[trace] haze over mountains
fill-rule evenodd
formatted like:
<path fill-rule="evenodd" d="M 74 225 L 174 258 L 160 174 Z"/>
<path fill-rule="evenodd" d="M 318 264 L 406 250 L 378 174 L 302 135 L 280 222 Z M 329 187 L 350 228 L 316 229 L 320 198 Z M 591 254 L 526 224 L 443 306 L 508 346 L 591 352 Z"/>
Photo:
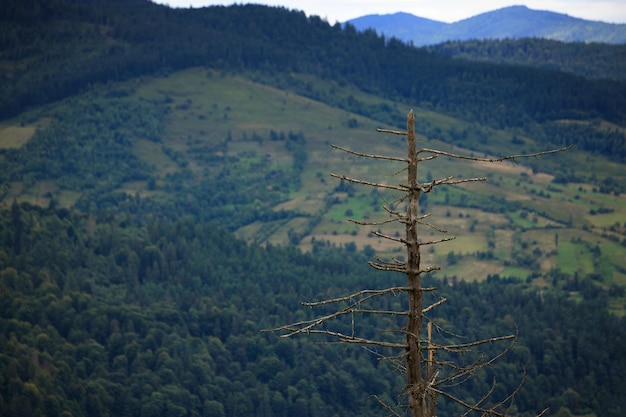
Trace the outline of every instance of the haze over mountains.
<path fill-rule="evenodd" d="M 614 24 L 585 20 L 554 12 L 530 9 L 525 6 L 510 6 L 452 23 L 447 23 L 424 18 L 401 12 L 387 15 L 367 15 L 347 21 L 359 30 L 373 29 L 387 37 L 394 37 L 406 42 L 411 42 L 416 46 L 430 45 L 452 40 L 459 41 L 475 39 L 542 38 L 567 42 L 575 42 L 621 44 L 626 43 L 626 24 Z"/>

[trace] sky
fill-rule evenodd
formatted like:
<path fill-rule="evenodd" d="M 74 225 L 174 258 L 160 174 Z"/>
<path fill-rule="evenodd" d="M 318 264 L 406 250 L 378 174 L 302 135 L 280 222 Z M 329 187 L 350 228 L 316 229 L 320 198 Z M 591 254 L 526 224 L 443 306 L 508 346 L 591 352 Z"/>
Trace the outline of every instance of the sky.
<path fill-rule="evenodd" d="M 251 1 L 239 0 L 216 1 L 206 0 L 152 0 L 158 3 L 167 4 L 172 7 L 202 7 L 212 5 L 225 5 L 249 3 L 254 3 L 275 6 L 282 6 L 289 9 L 302 10 L 308 15 L 318 15 L 332 24 L 346 21 L 350 19 L 370 14 L 388 14 L 398 12 L 406 12 L 424 18 L 450 23 L 474 16 L 478 14 L 514 5 L 523 5 L 536 10 L 546 10 L 565 14 L 582 19 L 615 23 L 626 23 L 626 0 L 605 0 L 601 1 L 585 0 L 471 0 L 255 0 Z"/>

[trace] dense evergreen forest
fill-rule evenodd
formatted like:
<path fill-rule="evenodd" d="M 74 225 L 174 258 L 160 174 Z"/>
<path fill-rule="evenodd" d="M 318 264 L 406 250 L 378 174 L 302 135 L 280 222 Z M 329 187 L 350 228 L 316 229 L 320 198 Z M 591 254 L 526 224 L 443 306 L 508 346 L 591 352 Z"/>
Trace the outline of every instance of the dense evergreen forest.
<path fill-rule="evenodd" d="M 0 211 L 0 368 L 0 416 L 250 416 L 315 416 L 382 415 L 384 411 L 371 396 L 376 395 L 394 404 L 404 378 L 367 350 L 317 343 L 323 340 L 307 338 L 281 340 L 261 330 L 308 315 L 298 304 L 301 298 L 311 300 L 363 288 L 381 288 L 382 274 L 366 267 L 366 256 L 321 244 L 309 256 L 291 248 L 261 247 L 240 242 L 214 226 L 184 218 L 173 221 L 161 219 L 147 211 L 142 200 L 130 198 L 115 209 L 92 215 L 52 206 L 44 209 L 17 203 Z M 626 339 L 626 321 L 606 313 L 607 294 L 583 276 L 567 284 L 585 296 L 576 303 L 557 291 L 542 291 L 495 276 L 481 284 L 431 278 L 450 302 L 438 311 L 437 322 L 452 333 L 462 334 L 471 340 L 511 331 L 514 322 L 521 336 L 512 351 L 492 368 L 477 376 L 463 394 L 470 398 L 480 395 L 494 377 L 498 382 L 496 394 L 502 396 L 514 389 L 526 370 L 527 379 L 514 404 L 514 415 L 529 416 L 550 406 L 550 415 L 575 415 L 622 416 L 625 409 L 623 344 Z M 384 323 L 356 319 L 366 332 L 377 332 Z M 439 415 L 454 415 L 454 407 L 441 401 Z"/>
<path fill-rule="evenodd" d="M 547 39 L 527 38 L 521 39 L 489 40 L 479 40 L 460 42 L 452 41 L 428 47 L 429 50 L 459 58 L 511 65 L 523 65 L 568 72 L 588 78 L 619 80 L 626 81 L 626 75 L 623 70 L 623 63 L 626 58 L 626 45 L 617 45 L 575 42 L 567 43 Z"/>
<path fill-rule="evenodd" d="M 369 351 L 326 343 L 316 338 L 281 339 L 262 330 L 309 316 L 299 302 L 345 294 L 361 288 L 381 288 L 400 276 L 382 275 L 366 266 L 374 252 L 317 240 L 307 254 L 292 246 L 263 245 L 236 239 L 232 232 L 255 221 L 270 222 L 302 216 L 314 223 L 321 220 L 292 208 L 274 209 L 310 175 L 324 181 L 322 173 L 301 172 L 311 154 L 308 132 L 280 130 L 233 139 L 230 131 L 211 144 L 199 133 L 180 139 L 194 152 L 184 154 L 163 140 L 166 122 L 175 108 L 197 105 L 168 92 L 150 97 L 138 93 L 143 79 L 201 65 L 204 78 L 236 74 L 352 112 L 345 129 L 358 128 L 357 114 L 387 124 L 398 124 L 397 113 L 381 100 L 391 99 L 454 117 L 467 124 L 442 129 L 423 119 L 423 134 L 479 153 L 497 142 L 496 128 L 507 132 L 506 148 L 536 143 L 559 146 L 575 142 L 588 159 L 597 154 L 617 165 L 625 161 L 626 83 L 603 66 L 589 74 L 551 65 L 547 56 L 539 69 L 515 65 L 523 58 L 502 59 L 503 65 L 450 58 L 449 51 L 417 49 L 369 31 L 362 33 L 287 9 L 248 5 L 175 10 L 143 0 L 5 0 L 0 6 L 0 118 L 24 126 L 38 124 L 27 142 L 0 148 L 0 273 L 0 416 L 377 416 L 386 414 L 374 395 L 393 405 L 403 388 L 404 376 Z M 462 398 L 477 400 L 496 378 L 496 398 L 506 396 L 526 376 L 510 414 L 529 417 L 549 406 L 548 416 L 624 416 L 626 318 L 609 314 L 609 304 L 624 297 L 624 288 L 603 276 L 625 268 L 605 260 L 626 245 L 626 225 L 621 218 L 602 229 L 603 244 L 566 240 L 563 227 L 592 227 L 582 219 L 562 219 L 540 203 L 528 213 L 502 196 L 490 196 L 488 210 L 518 221 L 511 227 L 513 267 L 535 265 L 539 256 L 552 257 L 518 237 L 541 214 L 562 231 L 562 246 L 588 248 L 591 274 L 555 270 L 523 280 L 493 274 L 480 283 L 440 273 L 427 277 L 449 300 L 432 319 L 450 333 L 474 340 L 518 330 L 519 339 L 509 354 L 456 391 Z M 606 173 L 584 172 L 554 162 L 531 161 L 532 171 L 557 174 L 550 193 L 557 199 L 567 181 L 596 180 L 589 192 L 606 200 L 608 205 L 591 205 L 593 212 L 611 213 L 612 197 L 625 193 L 626 185 Z M 456 189 L 427 201 L 431 205 L 444 203 L 467 212 L 485 203 L 479 197 Z M 207 131 L 214 128 L 206 119 L 226 121 L 234 110 L 211 103 L 211 110 L 193 117 Z M 41 206 L 10 199 L 12 187 L 39 193 L 50 204 Z M 372 103 L 333 90 L 333 83 L 378 95 L 382 99 Z M 139 139 L 175 169 L 167 172 L 137 151 Z M 251 144 L 264 144 L 280 149 L 287 162 L 281 165 L 268 153 L 256 154 Z M 356 321 L 370 335 L 396 322 L 364 319 Z M 442 400 L 437 415 L 458 416 L 458 409 Z M 605 46 L 590 44 L 584 54 L 607 56 Z M 506 47 L 535 49 L 536 40 L 525 40 Z M 307 231 L 289 230 L 288 241 L 296 244 Z M 227 152 L 236 140 L 248 147 L 246 153 Z M 549 198 L 539 186 L 528 181 L 528 191 Z M 342 183 L 334 190 L 349 196 L 354 190 Z M 581 185 L 576 202 L 589 198 Z M 475 256 L 494 257 L 494 247 Z M 140 193 L 127 184 L 147 184 Z M 329 195 L 323 202 L 331 208 L 336 201 Z M 307 75 L 331 84 L 308 82 Z M 495 228 L 488 243 L 495 247 Z"/>
<path fill-rule="evenodd" d="M 305 73 L 352 84 L 365 91 L 431 107 L 439 111 L 492 126 L 534 128 L 543 123 L 561 119 L 592 120 L 597 118 L 620 124 L 625 123 L 626 85 L 617 81 L 588 79 L 562 72 L 518 66 L 495 65 L 453 59 L 429 51 L 412 48 L 395 39 L 386 39 L 370 31 L 359 33 L 351 26 L 331 25 L 317 17 L 285 9 L 251 5 L 197 9 L 172 9 L 141 0 L 78 2 L 63 0 L 52 2 L 37 0 L 26 2 L 11 0 L 0 5 L 0 20 L 7 26 L 0 36 L 2 66 L 0 116 L 12 116 L 29 107 L 72 95 L 92 84 L 200 65 L 236 70 L 255 69 L 271 75 L 283 83 L 290 72 Z M 616 153 L 592 141 L 599 151 L 623 159 L 625 154 L 623 140 Z M 305 93 L 307 86 L 291 86 Z"/>

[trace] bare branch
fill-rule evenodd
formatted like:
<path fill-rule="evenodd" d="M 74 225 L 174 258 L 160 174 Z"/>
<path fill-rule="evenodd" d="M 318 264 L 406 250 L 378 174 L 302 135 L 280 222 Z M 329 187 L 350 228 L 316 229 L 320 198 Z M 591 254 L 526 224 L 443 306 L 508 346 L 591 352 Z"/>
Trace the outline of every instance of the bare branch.
<path fill-rule="evenodd" d="M 463 378 L 471 374 L 480 368 L 484 368 L 491 365 L 497 360 L 510 351 L 515 343 L 517 335 L 512 338 L 509 337 L 509 340 L 513 340 L 508 345 L 497 354 L 486 360 L 482 354 L 476 361 L 469 365 L 463 366 L 456 366 L 449 363 L 445 365 L 450 368 L 454 368 L 456 372 L 441 380 L 436 384 L 439 385 L 448 384 L 449 382 Z M 489 343 L 490 339 L 486 339 L 481 341 L 475 342 L 475 346 Z M 435 346 L 434 349 L 445 350 L 450 346 Z M 466 351 L 466 348 L 455 349 L 456 352 L 461 352 Z M 459 347 L 463 345 L 455 345 Z"/>
<path fill-rule="evenodd" d="M 331 144 L 330 146 L 334 149 L 340 150 L 349 154 L 355 155 L 356 156 L 374 159 L 386 160 L 404 162 L 408 162 L 408 159 L 404 158 L 395 157 L 379 155 L 372 155 L 358 152 L 354 151 L 335 145 Z"/>
<path fill-rule="evenodd" d="M 379 290 L 362 290 L 347 296 L 330 299 L 317 302 L 313 302 L 301 303 L 305 306 L 309 306 L 313 307 L 328 304 L 349 301 L 362 296 L 366 295 L 369 297 L 365 297 L 359 300 L 359 302 L 365 301 L 373 296 L 377 296 L 391 293 L 392 294 L 408 291 L 411 288 L 407 287 L 392 287 Z"/>
<path fill-rule="evenodd" d="M 430 266 L 425 269 L 422 269 L 418 272 L 420 275 L 425 273 L 429 273 L 435 270 L 439 270 L 442 268 L 438 266 Z"/>
<path fill-rule="evenodd" d="M 335 174 L 331 173 L 330 176 L 347 181 L 353 183 L 361 184 L 379 188 L 389 189 L 399 191 L 406 191 L 406 187 L 400 186 L 387 185 L 385 184 L 372 182 L 350 178 L 344 175 Z"/>
<path fill-rule="evenodd" d="M 396 349 L 402 349 L 406 348 L 406 344 L 387 342 L 356 337 L 354 336 L 344 334 L 340 332 L 335 332 L 328 330 L 322 330 L 312 329 L 305 332 L 308 334 L 319 334 L 331 336 L 336 338 L 340 340 L 341 342 L 346 343 L 363 344 L 367 345 L 378 346 Z M 280 337 L 287 337 L 284 335 Z"/>
<path fill-rule="evenodd" d="M 392 236 L 385 235 L 377 231 L 372 231 L 369 233 L 371 233 L 379 237 L 404 244 L 406 244 L 406 240 L 401 238 L 392 237 Z"/>
<path fill-rule="evenodd" d="M 433 155 L 426 157 L 422 158 L 418 158 L 418 163 L 420 162 L 432 160 L 437 158 L 440 155 Z"/>
<path fill-rule="evenodd" d="M 449 351 L 453 351 L 465 349 L 481 345 L 493 343 L 505 340 L 515 339 L 517 335 L 507 335 L 505 336 L 495 337 L 467 343 L 462 344 L 446 345 L 438 345 L 437 349 Z"/>
<path fill-rule="evenodd" d="M 486 177 L 481 177 L 462 179 L 455 179 L 451 176 L 443 179 L 437 180 L 432 182 L 427 185 L 426 189 L 422 189 L 423 192 L 429 192 L 434 186 L 443 185 L 454 185 L 471 182 L 480 182 L 488 180 Z"/>
<path fill-rule="evenodd" d="M 375 395 L 374 396 L 374 397 L 381 406 L 382 406 L 394 416 L 397 417 L 402 417 L 402 415 L 395 411 L 395 409 L 391 406 L 385 403 L 379 396 Z"/>
<path fill-rule="evenodd" d="M 381 207 L 391 215 L 399 217 L 406 217 L 405 214 L 398 211 L 396 211 L 387 206 L 384 205 Z"/>
<path fill-rule="evenodd" d="M 391 272 L 395 272 L 406 273 L 406 266 L 402 265 L 402 266 L 394 264 L 376 262 L 374 261 L 369 261 L 368 264 L 372 267 L 379 270 Z"/>
<path fill-rule="evenodd" d="M 375 260 L 368 262 L 369 265 L 375 267 L 380 267 L 377 269 L 388 268 L 393 268 L 391 269 L 397 268 L 402 270 L 398 272 L 405 272 L 406 264 L 405 262 L 401 261 L 394 257 L 391 261 L 385 261 L 379 258 L 375 258 Z"/>
<path fill-rule="evenodd" d="M 384 310 L 362 309 L 354 309 L 351 313 L 358 314 L 375 314 L 380 315 L 401 316 L 407 316 L 408 312 L 404 311 Z"/>
<path fill-rule="evenodd" d="M 395 219 L 391 219 L 383 221 L 377 222 L 369 222 L 360 221 L 352 219 L 345 219 L 348 221 L 355 224 L 359 225 L 363 225 L 372 226 L 390 224 L 388 223 L 397 222 L 401 220 L 396 218 Z"/>
<path fill-rule="evenodd" d="M 436 244 L 444 242 L 449 241 L 456 239 L 456 236 L 452 236 L 450 237 L 444 238 L 436 240 L 428 241 L 424 242 L 420 242 L 418 243 L 420 246 L 425 245 L 429 245 Z"/>
<path fill-rule="evenodd" d="M 372 298 L 389 293 L 394 293 L 400 291 L 408 291 L 410 288 L 402 287 L 394 287 L 381 290 L 363 290 L 348 296 L 342 297 L 316 302 L 302 303 L 303 305 L 312 307 L 348 301 L 352 302 L 347 306 L 330 314 L 318 317 L 314 319 L 302 321 L 272 329 L 271 331 L 284 331 L 289 332 L 282 337 L 290 337 L 297 334 L 304 333 L 312 333 L 321 332 L 314 329 L 326 322 L 347 314 L 353 314 L 356 306 L 362 304 Z"/>
<path fill-rule="evenodd" d="M 441 298 L 436 302 L 427 307 L 422 310 L 423 315 L 424 314 L 435 308 L 440 305 L 446 302 L 448 300 L 444 297 Z"/>
<path fill-rule="evenodd" d="M 418 154 L 424 153 L 428 153 L 445 156 L 452 158 L 459 159 L 493 163 L 494 162 L 499 162 L 507 160 L 511 160 L 519 158 L 523 158 L 536 157 L 566 151 L 572 148 L 574 146 L 573 144 L 568 146 L 556 149 L 534 153 L 526 154 L 521 154 L 509 155 L 497 158 L 481 158 L 470 156 L 458 154 L 432 149 L 424 148 L 417 150 Z"/>
<path fill-rule="evenodd" d="M 380 128 L 376 128 L 376 132 L 381 133 L 386 133 L 398 135 L 407 136 L 409 132 L 407 131 L 399 131 L 387 129 Z M 422 136 L 417 137 L 419 136 L 415 135 L 417 140 L 427 141 L 427 138 Z"/>
<path fill-rule="evenodd" d="M 488 399 L 494 391 L 496 386 L 495 379 L 495 377 L 489 389 L 479 400 L 475 402 L 474 406 L 479 406 L 480 404 Z M 464 413 L 460 417 L 464 417 L 468 415 L 473 410 L 469 409 Z"/>
<path fill-rule="evenodd" d="M 377 127 L 376 132 L 381 133 L 386 133 L 398 135 L 406 136 L 408 132 L 404 131 L 398 131 L 386 129 L 378 128 Z"/>
<path fill-rule="evenodd" d="M 429 223 L 423 222 L 418 220 L 419 225 L 423 225 L 428 227 L 440 233 L 444 234 L 448 233 L 448 231 L 440 228 Z"/>
<path fill-rule="evenodd" d="M 430 387 L 429 389 L 433 390 L 436 394 L 447 398 L 459 404 L 468 410 L 481 413 L 485 416 L 507 417 L 506 414 L 499 412 L 493 408 L 485 408 L 472 404 L 466 402 L 457 397 L 452 395 L 446 391 L 440 390 L 434 387 Z M 501 406 L 498 403 L 497 406 Z"/>

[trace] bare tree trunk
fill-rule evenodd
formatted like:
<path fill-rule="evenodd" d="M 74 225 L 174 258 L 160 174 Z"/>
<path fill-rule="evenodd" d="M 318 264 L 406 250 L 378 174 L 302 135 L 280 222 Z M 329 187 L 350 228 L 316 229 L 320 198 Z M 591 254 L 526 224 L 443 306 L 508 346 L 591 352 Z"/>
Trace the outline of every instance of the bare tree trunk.
<path fill-rule="evenodd" d="M 380 270 L 406 274 L 408 286 L 360 290 L 350 295 L 302 304 L 311 307 L 337 305 L 336 311 L 315 318 L 281 326 L 271 330 L 285 333 L 280 337 L 289 337 L 299 334 L 323 334 L 345 343 L 404 350 L 404 363 L 398 365 L 406 370 L 407 378 L 406 395 L 409 409 L 412 417 L 434 417 L 437 397 L 443 397 L 464 407 L 468 413 L 475 412 L 485 416 L 505 417 L 508 412 L 499 410 L 511 401 L 519 387 L 509 396 L 502 400 L 494 402 L 488 400 L 494 391 L 496 381 L 484 396 L 473 402 L 467 402 L 449 393 L 446 389 L 460 385 L 478 370 L 490 365 L 512 347 L 512 343 L 499 353 L 490 357 L 485 355 L 466 365 L 459 365 L 446 361 L 436 361 L 436 350 L 443 350 L 448 353 L 468 353 L 472 348 L 501 341 L 514 341 L 517 335 L 508 335 L 464 343 L 440 345 L 432 341 L 432 321 L 428 321 L 428 340 L 421 340 L 421 330 L 427 313 L 445 302 L 445 297 L 423 308 L 423 293 L 437 289 L 422 287 L 421 275 L 441 269 L 437 266 L 430 266 L 422 269 L 420 249 L 422 245 L 438 244 L 455 238 L 449 237 L 422 242 L 418 240 L 418 227 L 422 225 L 440 233 L 448 232 L 424 221 L 430 214 L 419 215 L 419 199 L 421 193 L 428 193 L 440 185 L 454 185 L 487 180 L 483 177 L 477 178 L 456 179 L 450 176 L 423 183 L 418 182 L 418 163 L 433 160 L 440 156 L 457 159 L 494 163 L 511 159 L 533 157 L 564 151 L 572 146 L 530 154 L 512 155 L 496 158 L 480 158 L 426 148 L 417 149 L 414 114 L 412 109 L 407 116 L 407 130 L 403 132 L 378 128 L 379 132 L 406 136 L 408 149 L 407 158 L 367 154 L 331 145 L 334 148 L 355 156 L 406 164 L 408 173 L 407 184 L 392 185 L 351 178 L 344 175 L 330 174 L 334 177 L 346 181 L 401 193 L 402 197 L 388 207 L 382 206 L 393 219 L 380 222 L 352 222 L 363 225 L 384 225 L 391 222 L 404 223 L 406 232 L 404 239 L 383 234 L 379 231 L 371 231 L 374 235 L 405 245 L 407 257 L 405 262 L 394 258 L 389 261 L 378 259 L 368 263 L 373 267 Z M 405 334 L 402 342 L 377 340 L 359 337 L 353 333 L 348 334 L 328 328 L 329 322 L 349 316 L 352 321 L 355 313 L 362 314 L 406 316 L 406 326 L 401 331 Z M 406 292 L 408 299 L 408 311 L 382 310 L 366 306 L 375 298 Z M 393 407 L 381 401 L 382 405 L 396 416 L 401 416 Z M 404 211 L 396 206 L 405 204 Z M 385 357 L 394 361 L 396 357 Z M 428 350 L 425 358 L 423 350 Z"/>
<path fill-rule="evenodd" d="M 408 203 L 406 215 L 407 273 L 409 301 L 409 313 L 406 331 L 407 346 L 406 351 L 407 381 L 409 397 L 409 403 L 413 417 L 425 417 L 425 385 L 421 370 L 422 356 L 420 341 L 420 336 L 423 318 L 423 306 L 420 270 L 420 246 L 418 240 L 418 226 L 420 190 L 418 186 L 417 175 L 417 167 L 418 157 L 416 145 L 415 124 L 414 114 L 412 110 L 408 113 L 407 124 L 408 166 Z"/>

